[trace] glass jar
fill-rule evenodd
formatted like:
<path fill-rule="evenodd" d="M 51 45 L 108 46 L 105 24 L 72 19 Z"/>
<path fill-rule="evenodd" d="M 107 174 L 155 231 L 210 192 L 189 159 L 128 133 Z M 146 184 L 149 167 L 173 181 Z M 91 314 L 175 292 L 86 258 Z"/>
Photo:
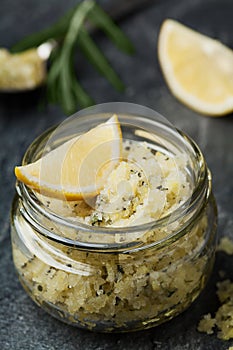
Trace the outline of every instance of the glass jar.
<path fill-rule="evenodd" d="M 36 303 L 56 318 L 79 327 L 102 332 L 120 332 L 144 329 L 160 324 L 181 313 L 195 300 L 203 289 L 211 272 L 214 261 L 216 241 L 216 207 L 211 188 L 211 176 L 201 152 L 195 143 L 186 135 L 173 127 L 153 110 L 141 106 L 124 103 L 110 103 L 89 108 L 78 113 L 60 129 L 56 129 L 56 138 L 52 129 L 46 132 L 34 141 L 25 154 L 22 164 L 27 164 L 40 158 L 49 143 L 49 150 L 64 142 L 64 129 L 66 139 L 84 132 L 106 120 L 114 113 L 118 114 L 122 129 L 123 139 L 133 140 L 139 142 L 148 142 L 156 150 L 172 157 L 181 155 L 186 157 L 185 173 L 192 185 L 192 190 L 188 200 L 160 219 L 141 225 L 125 227 L 99 227 L 75 222 L 64 215 L 53 212 L 46 204 L 50 199 L 43 200 L 23 183 L 17 182 L 16 187 L 17 192 L 12 207 L 12 241 L 14 262 L 19 279 L 27 292 Z"/>

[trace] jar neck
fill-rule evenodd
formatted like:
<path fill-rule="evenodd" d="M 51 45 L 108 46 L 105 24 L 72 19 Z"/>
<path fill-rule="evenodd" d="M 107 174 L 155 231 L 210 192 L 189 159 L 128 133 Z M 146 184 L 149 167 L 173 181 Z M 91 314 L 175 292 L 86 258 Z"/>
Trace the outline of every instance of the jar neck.
<path fill-rule="evenodd" d="M 17 183 L 16 187 L 18 194 L 21 214 L 38 235 L 46 237 L 52 241 L 58 242 L 64 245 L 90 251 L 123 252 L 145 249 L 151 246 L 159 248 L 176 240 L 181 236 L 186 234 L 187 228 L 193 222 L 207 202 L 211 192 L 211 177 L 202 154 L 198 147 L 188 136 L 165 123 L 152 119 L 151 114 L 147 117 L 139 115 L 132 114 L 126 115 L 122 112 L 116 110 L 122 126 L 123 138 L 130 139 L 140 142 L 147 142 L 156 145 L 159 151 L 173 155 L 181 155 L 187 158 L 187 167 L 186 171 L 187 175 L 193 183 L 190 197 L 184 203 L 179 205 L 176 209 L 159 219 L 142 225 L 122 227 L 98 227 L 85 224 L 54 213 L 47 208 L 33 191 L 22 183 Z M 51 132 L 47 132 L 34 142 L 26 153 L 24 159 L 23 163 L 26 164 L 34 161 L 40 157 L 46 147 Z M 100 115 L 94 114 L 89 117 L 79 117 L 76 124 L 80 127 L 82 132 L 94 125 L 98 125 L 110 116 L 103 114 Z M 158 230 L 166 232 L 163 239 L 154 240 L 149 243 L 144 239 L 148 232 Z M 51 138 L 53 142 L 49 144 L 49 150 L 59 145 L 59 139 Z M 59 135 L 64 142 L 64 134 Z M 74 131 L 69 126 L 69 130 Z M 145 113 L 144 109 L 141 113 Z"/>
<path fill-rule="evenodd" d="M 40 202 L 34 192 L 21 183 L 17 183 L 16 187 L 19 198 L 20 206 L 20 213 L 37 234 L 50 240 L 64 245 L 87 251 L 116 252 L 120 252 L 137 251 L 150 248 L 155 248 L 159 249 L 177 240 L 181 237 L 185 235 L 189 227 L 196 221 L 208 202 L 211 191 L 211 175 L 207 168 L 203 175 L 202 183 L 198 190 L 194 192 L 190 201 L 185 203 L 174 212 L 162 219 L 138 226 L 131 226 L 126 228 L 118 227 L 107 228 L 103 227 L 94 227 L 80 223 L 74 222 L 51 212 Z M 167 232 L 165 238 L 148 243 L 145 243 L 143 237 L 150 231 L 155 231 L 158 230 L 163 230 Z"/>

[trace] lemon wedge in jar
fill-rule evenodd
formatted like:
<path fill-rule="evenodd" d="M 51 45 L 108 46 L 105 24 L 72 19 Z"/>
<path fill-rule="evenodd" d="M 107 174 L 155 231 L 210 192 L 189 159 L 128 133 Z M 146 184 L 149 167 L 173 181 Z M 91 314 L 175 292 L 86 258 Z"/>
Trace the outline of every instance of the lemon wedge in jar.
<path fill-rule="evenodd" d="M 118 117 L 115 115 L 106 122 L 101 124 L 85 133 L 70 140 L 43 156 L 38 160 L 30 164 L 15 167 L 15 174 L 18 179 L 35 190 L 45 195 L 57 198 L 64 198 L 68 200 L 76 200 L 97 195 L 102 188 L 107 178 L 111 172 L 119 162 L 121 158 L 122 148 L 122 135 Z"/>
<path fill-rule="evenodd" d="M 220 116 L 229 113 L 233 111 L 233 51 L 218 41 L 197 32 L 185 26 L 174 20 L 168 19 L 163 22 L 159 35 L 158 44 L 158 56 L 161 68 L 167 83 L 172 93 L 182 102 L 194 110 L 201 113 L 213 116 Z"/>

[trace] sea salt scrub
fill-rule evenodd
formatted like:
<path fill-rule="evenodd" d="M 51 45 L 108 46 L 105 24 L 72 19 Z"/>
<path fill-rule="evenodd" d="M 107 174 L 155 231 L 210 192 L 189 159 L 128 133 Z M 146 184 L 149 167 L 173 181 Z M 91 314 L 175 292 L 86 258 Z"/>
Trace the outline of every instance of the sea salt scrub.
<path fill-rule="evenodd" d="M 21 283 L 34 301 L 52 315 L 75 326 L 103 332 L 118 332 L 143 329 L 157 325 L 176 316 L 188 307 L 203 289 L 210 274 L 214 260 L 216 240 L 216 213 L 215 204 L 211 190 L 211 177 L 202 154 L 198 148 L 189 137 L 176 130 L 158 117 L 157 113 L 149 109 L 129 104 L 108 104 L 101 107 L 101 114 L 98 106 L 84 114 L 79 114 L 75 119 L 77 130 L 83 133 L 90 129 L 90 125 L 98 125 L 115 112 L 118 114 L 122 131 L 122 153 L 120 159 L 111 170 L 99 192 L 94 196 L 88 196 L 75 200 L 68 200 L 46 196 L 34 191 L 22 182 L 17 182 L 17 192 L 12 209 L 12 241 L 14 262 Z M 45 133 L 30 146 L 24 158 L 24 164 L 33 162 L 41 156 L 41 152 L 47 144 L 49 134 Z"/>
<path fill-rule="evenodd" d="M 217 282 L 217 294 L 220 304 L 220 306 L 213 317 L 209 314 L 203 316 L 198 325 L 198 330 L 205 333 L 209 334 L 213 334 L 217 329 L 217 334 L 218 338 L 225 340 L 233 339 L 233 282 L 228 279 Z M 233 255 L 233 241 L 228 237 L 222 237 L 218 245 L 217 250 L 225 253 L 229 255 Z M 229 350 L 232 348 L 230 346 Z M 225 278 L 225 272 L 224 275 Z"/>
<path fill-rule="evenodd" d="M 184 170 L 186 165 L 186 159 L 181 157 L 175 159 L 155 150 L 146 142 L 138 142 L 125 140 L 123 143 L 123 158 L 109 176 L 103 188 L 93 201 L 88 199 L 77 201 L 71 203 L 52 199 L 48 201 L 46 197 L 41 197 L 48 208 L 57 213 L 92 226 L 109 227 L 122 227 L 139 225 L 153 221 L 167 215 L 176 209 L 188 200 L 191 194 L 192 189 L 192 185 L 188 180 Z"/>

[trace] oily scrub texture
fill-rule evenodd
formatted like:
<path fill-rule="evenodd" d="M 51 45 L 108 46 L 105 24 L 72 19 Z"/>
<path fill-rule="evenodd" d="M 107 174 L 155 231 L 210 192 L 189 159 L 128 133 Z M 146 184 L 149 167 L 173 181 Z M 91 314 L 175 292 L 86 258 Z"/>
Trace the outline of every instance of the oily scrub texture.
<path fill-rule="evenodd" d="M 99 252 L 77 249 L 60 244 L 39 235 L 22 218 L 18 218 L 17 226 L 13 232 L 13 257 L 21 282 L 35 301 L 56 317 L 78 326 L 99 331 L 125 331 L 129 329 L 140 329 L 150 327 L 173 317 L 185 309 L 198 295 L 205 284 L 214 259 L 214 250 L 206 244 L 209 205 L 205 205 L 193 222 L 186 225 L 185 232 L 168 244 L 161 245 L 159 250 L 153 246 L 154 242 L 162 240 L 178 230 L 189 218 L 180 218 L 165 227 L 151 228 L 144 232 L 129 233 L 131 241 L 138 242 L 141 248 L 116 252 Z M 121 162 L 113 171 L 101 192 L 93 203 L 81 201 L 68 203 L 49 198 L 40 198 L 49 209 L 76 222 L 84 223 L 90 226 L 90 233 L 73 230 L 60 230 L 59 235 L 78 240 L 86 238 L 89 242 L 97 238 L 91 232 L 96 227 L 125 227 L 153 221 L 171 213 L 189 198 L 192 190 L 192 184 L 185 171 L 186 162 L 184 157 L 178 159 L 156 151 L 146 143 L 124 141 L 124 156 Z M 101 233 L 103 240 L 116 243 L 126 240 L 125 235 L 114 235 L 110 237 Z M 51 232 L 58 232 L 58 226 L 51 222 L 50 227 Z M 19 239 L 24 242 L 23 246 L 18 243 Z M 145 250 L 151 243 L 151 248 Z"/>
<path fill-rule="evenodd" d="M 209 313 L 203 316 L 199 323 L 198 328 L 199 331 L 209 334 L 213 334 L 217 329 L 217 334 L 218 338 L 225 340 L 233 339 L 233 282 L 229 279 L 225 279 L 217 282 L 217 294 L 220 304 L 220 305 L 214 316 Z M 222 237 L 217 248 L 218 248 L 218 251 L 222 251 L 227 254 L 233 256 L 233 240 L 228 237 Z M 220 276 L 221 272 L 225 278 L 225 271 L 221 271 Z M 228 349 L 231 350 L 231 348 Z"/>
<path fill-rule="evenodd" d="M 86 198 L 80 201 L 69 202 L 41 197 L 41 199 L 49 209 L 58 214 L 67 217 L 75 222 L 81 222 L 92 226 L 111 227 L 126 227 L 139 225 L 153 221 L 169 214 L 187 201 L 191 193 L 192 187 L 191 179 L 187 179 L 187 175 L 185 172 L 186 161 L 185 157 L 174 158 L 156 151 L 146 142 L 140 143 L 129 141 L 124 141 L 123 158 L 109 176 L 103 188 L 98 196 L 94 199 Z M 78 238 L 74 236 L 71 238 Z"/>

